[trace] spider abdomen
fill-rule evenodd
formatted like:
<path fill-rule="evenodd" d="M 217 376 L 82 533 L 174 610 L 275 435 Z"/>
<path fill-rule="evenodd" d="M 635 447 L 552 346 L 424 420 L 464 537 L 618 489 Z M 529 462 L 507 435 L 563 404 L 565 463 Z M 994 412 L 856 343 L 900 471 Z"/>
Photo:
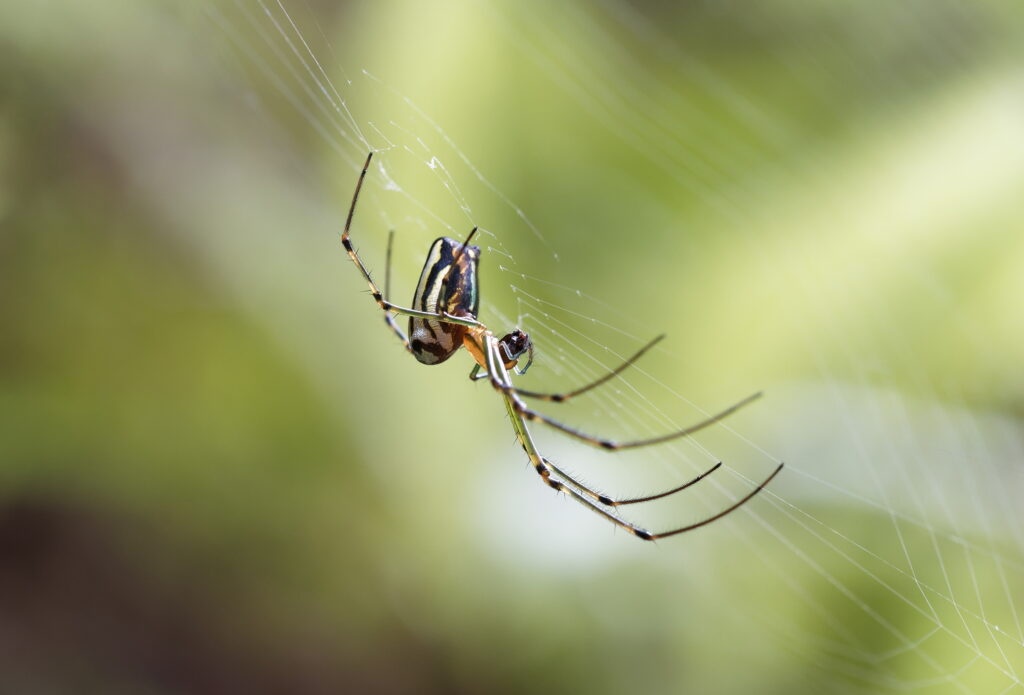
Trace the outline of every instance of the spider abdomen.
<path fill-rule="evenodd" d="M 478 277 L 477 273 L 480 251 L 479 247 L 468 245 L 448 237 L 441 237 L 433 242 L 422 270 L 413 300 L 412 308 L 429 313 L 443 312 L 455 316 L 477 318 L 479 306 Z M 409 321 L 409 336 L 411 352 L 419 362 L 430 365 L 444 362 L 462 346 L 467 327 L 435 320 L 411 317 Z"/>

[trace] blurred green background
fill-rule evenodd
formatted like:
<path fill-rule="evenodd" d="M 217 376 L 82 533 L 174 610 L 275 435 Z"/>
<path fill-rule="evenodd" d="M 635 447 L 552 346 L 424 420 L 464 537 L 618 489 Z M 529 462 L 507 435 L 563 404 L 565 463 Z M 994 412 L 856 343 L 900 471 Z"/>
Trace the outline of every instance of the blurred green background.
<path fill-rule="evenodd" d="M 1024 495 L 1024 5 L 994 2 L 531 3 L 257 2 L 186 4 L 106 2 L 7 4 L 0 12 L 0 691 L 13 693 L 836 692 L 1010 693 L 1024 691 L 1024 529 L 1020 501 Z M 695 441 L 612 456 L 540 431 L 543 452 L 602 489 L 627 494 L 668 488 L 721 458 L 727 464 L 712 482 L 626 516 L 658 530 L 684 524 L 723 508 L 784 458 L 789 468 L 744 511 L 693 534 L 644 545 L 541 485 L 518 448 L 498 397 L 469 380 L 466 356 L 427 370 L 400 351 L 337 240 L 365 151 L 376 150 L 352 237 L 380 281 L 388 229 L 395 229 L 395 301 L 407 301 L 430 240 L 481 225 L 483 317 L 497 332 L 521 324 L 539 345 L 526 388 L 556 391 L 596 375 L 662 331 L 669 339 L 607 391 L 551 414 L 623 440 L 665 431 L 763 388 L 767 397 Z"/>

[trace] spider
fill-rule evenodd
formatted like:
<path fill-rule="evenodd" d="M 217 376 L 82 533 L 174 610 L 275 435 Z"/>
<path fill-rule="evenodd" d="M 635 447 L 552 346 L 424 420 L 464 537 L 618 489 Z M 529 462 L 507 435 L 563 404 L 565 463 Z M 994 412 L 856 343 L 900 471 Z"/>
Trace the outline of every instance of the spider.
<path fill-rule="evenodd" d="M 691 480 L 666 492 L 628 499 L 615 499 L 590 489 L 540 454 L 526 422 L 540 422 L 592 446 L 611 451 L 654 445 L 687 436 L 719 421 L 760 397 L 757 392 L 703 421 L 664 435 L 632 441 L 614 441 L 586 434 L 529 407 L 524 398 L 561 403 L 604 385 L 632 365 L 665 336 L 657 336 L 619 366 L 596 380 L 569 392 L 549 394 L 526 390 L 513 386 L 509 369 L 522 376 L 533 362 L 534 345 L 528 335 L 517 328 L 499 339 L 478 319 L 479 293 L 477 274 L 480 248 L 468 244 L 478 230 L 475 226 L 463 242 L 442 236 L 432 243 L 419 279 L 411 308 L 397 306 L 388 300 L 393 232 L 389 234 L 383 294 L 360 259 L 350 240 L 350 229 L 361 188 L 373 157 L 370 151 L 359 176 L 342 234 L 342 245 L 369 286 L 372 297 L 385 314 L 386 323 L 416 360 L 427 365 L 441 364 L 464 346 L 475 361 L 470 376 L 471 380 L 488 379 L 493 388 L 500 393 L 521 446 L 544 483 L 565 494 L 642 540 L 655 540 L 694 530 L 724 517 L 747 503 L 782 470 L 782 463 L 752 491 L 718 513 L 692 524 L 662 532 L 650 532 L 610 512 L 615 507 L 657 500 L 689 488 L 720 468 L 721 461 Z M 394 314 L 409 316 L 408 337 L 397 324 Z M 525 354 L 528 358 L 524 367 L 517 365 Z"/>

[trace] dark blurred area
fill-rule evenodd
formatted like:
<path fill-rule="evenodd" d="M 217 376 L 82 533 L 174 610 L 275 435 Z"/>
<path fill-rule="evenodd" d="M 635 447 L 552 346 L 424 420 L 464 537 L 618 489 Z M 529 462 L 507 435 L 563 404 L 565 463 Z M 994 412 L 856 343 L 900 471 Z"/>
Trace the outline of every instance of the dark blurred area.
<path fill-rule="evenodd" d="M 460 688 L 441 667 L 440 656 L 408 634 L 389 634 L 365 659 L 351 660 L 329 634 L 292 633 L 278 635 L 269 643 L 239 616 L 229 597 L 209 594 L 202 589 L 218 584 L 217 576 L 204 577 L 204 567 L 177 568 L 187 574 L 170 585 L 155 567 L 141 567 L 137 561 L 165 543 L 158 529 L 148 528 L 140 520 L 46 500 L 9 501 L 0 516 L 0 669 L 5 693 L 67 692 L 302 693 L 375 692 L 385 693 L 476 692 L 476 688 Z M 478 684 L 487 691 L 498 691 L 497 684 Z"/>

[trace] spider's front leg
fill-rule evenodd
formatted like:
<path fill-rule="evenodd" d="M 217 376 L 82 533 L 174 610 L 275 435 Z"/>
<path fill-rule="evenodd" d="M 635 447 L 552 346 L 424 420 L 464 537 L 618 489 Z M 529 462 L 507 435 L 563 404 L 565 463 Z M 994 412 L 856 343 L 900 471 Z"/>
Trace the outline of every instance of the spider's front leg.
<path fill-rule="evenodd" d="M 595 447 L 611 451 L 654 445 L 685 437 L 719 422 L 738 410 L 762 396 L 760 392 L 751 395 L 721 411 L 694 424 L 663 435 L 644 439 L 628 441 L 616 441 L 591 435 L 564 424 L 555 419 L 529 407 L 517 396 L 515 390 L 511 389 L 506 395 L 511 399 L 516 410 L 524 419 L 535 422 L 539 421 L 555 429 Z"/>
<path fill-rule="evenodd" d="M 664 333 L 650 341 L 634 354 L 618 366 L 596 379 L 584 385 L 573 390 L 556 393 L 545 393 L 532 391 L 509 385 L 505 387 L 505 391 L 514 391 L 518 396 L 558 403 L 562 403 L 585 393 L 610 381 L 635 363 L 645 354 L 659 342 L 665 338 Z M 472 371 L 469 378 L 474 381 L 485 378 L 487 375 L 479 375 L 480 365 L 476 365 Z M 514 334 L 511 334 L 505 338 L 511 338 Z"/>

